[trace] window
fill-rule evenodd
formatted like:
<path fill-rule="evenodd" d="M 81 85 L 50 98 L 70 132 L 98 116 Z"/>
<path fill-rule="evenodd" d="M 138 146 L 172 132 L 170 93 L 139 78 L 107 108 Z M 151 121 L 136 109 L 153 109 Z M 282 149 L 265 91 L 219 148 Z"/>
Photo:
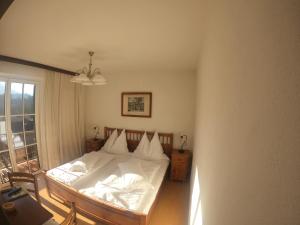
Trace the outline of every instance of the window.
<path fill-rule="evenodd" d="M 0 179 L 1 183 L 7 182 L 7 172 L 11 171 L 32 172 L 39 170 L 38 147 L 36 135 L 36 84 L 10 81 L 0 81 L 0 172 Z"/>

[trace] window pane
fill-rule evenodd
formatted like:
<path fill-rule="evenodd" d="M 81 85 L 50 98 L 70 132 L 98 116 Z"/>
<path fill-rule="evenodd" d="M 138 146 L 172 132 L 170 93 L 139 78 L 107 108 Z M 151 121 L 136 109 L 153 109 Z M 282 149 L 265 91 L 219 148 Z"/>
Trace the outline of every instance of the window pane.
<path fill-rule="evenodd" d="M 8 151 L 4 152 L 0 152 L 0 183 L 4 184 L 4 183 L 8 182 L 8 172 L 10 172 L 12 171 L 11 162 L 10 158 L 9 153 Z"/>
<path fill-rule="evenodd" d="M 11 128 L 13 133 L 18 133 L 23 131 L 23 116 L 12 116 L 11 119 Z"/>
<path fill-rule="evenodd" d="M 31 160 L 28 162 L 30 167 L 31 172 L 35 172 L 39 170 L 40 168 L 39 160 L 37 159 L 33 159 L 35 160 Z"/>
<path fill-rule="evenodd" d="M 20 133 L 18 134 L 13 134 L 13 139 L 14 147 L 16 148 L 20 148 L 25 146 L 24 139 L 24 133 Z"/>
<path fill-rule="evenodd" d="M 7 136 L 5 135 L 0 135 L 0 151 L 3 150 L 8 150 L 7 140 Z"/>
<path fill-rule="evenodd" d="M 5 117 L 0 117 L 0 134 L 6 134 L 6 124 Z"/>
<path fill-rule="evenodd" d="M 21 149 L 19 149 L 15 151 L 16 155 L 16 160 L 18 171 L 23 172 L 30 172 L 29 169 L 27 158 L 26 150 L 23 148 Z"/>
<path fill-rule="evenodd" d="M 36 143 L 36 133 L 34 132 L 26 132 L 25 135 L 26 141 L 26 145 L 28 145 Z"/>
<path fill-rule="evenodd" d="M 29 115 L 31 116 L 25 116 L 24 119 L 24 123 L 25 131 L 34 131 L 35 129 L 35 116 Z"/>
<path fill-rule="evenodd" d="M 35 171 L 39 170 L 40 167 L 39 162 L 38 156 L 37 145 L 31 145 L 33 146 L 29 146 L 27 147 L 28 161 L 29 159 L 28 163 L 30 167 L 31 171 L 31 172 L 35 172 Z"/>
<path fill-rule="evenodd" d="M 8 151 L 4 152 L 0 152 L 0 169 L 7 168 L 7 169 L 11 168 L 11 162 L 10 158 L 9 153 Z"/>
<path fill-rule="evenodd" d="M 16 158 L 16 162 L 19 163 L 25 162 L 27 161 L 26 152 L 25 148 L 19 148 L 21 149 L 16 149 L 15 152 Z"/>
<path fill-rule="evenodd" d="M 24 84 L 24 114 L 34 114 L 35 112 L 35 85 L 31 84 Z"/>
<path fill-rule="evenodd" d="M 11 83 L 11 113 L 12 115 L 21 114 L 23 113 L 23 105 L 22 98 L 23 84 L 21 83 Z"/>
<path fill-rule="evenodd" d="M 32 146 L 28 146 L 27 149 L 28 159 L 37 159 L 38 157 L 37 145 L 30 145 Z"/>
<path fill-rule="evenodd" d="M 30 172 L 28 164 L 28 161 L 23 161 L 25 162 L 18 163 L 17 166 L 19 172 L 27 173 L 31 173 Z"/>
<path fill-rule="evenodd" d="M 1 81 L 0 84 L 0 115 L 5 115 L 5 82 Z"/>

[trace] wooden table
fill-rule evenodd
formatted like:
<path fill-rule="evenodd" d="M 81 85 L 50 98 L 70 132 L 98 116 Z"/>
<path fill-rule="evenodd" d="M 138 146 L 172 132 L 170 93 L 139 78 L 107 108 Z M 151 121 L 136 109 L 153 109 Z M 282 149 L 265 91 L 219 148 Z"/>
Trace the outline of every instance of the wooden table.
<path fill-rule="evenodd" d="M 4 216 L 5 215 L 9 225 L 41 225 L 53 217 L 53 215 L 45 209 L 29 195 L 27 195 L 12 201 L 14 202 L 16 207 L 16 211 L 15 212 L 7 213 L 3 211 Z M 3 199 L 1 195 L 0 200 L 0 204 L 2 205 L 3 203 Z M 0 222 L 2 225 L 1 221 L 1 217 Z"/>

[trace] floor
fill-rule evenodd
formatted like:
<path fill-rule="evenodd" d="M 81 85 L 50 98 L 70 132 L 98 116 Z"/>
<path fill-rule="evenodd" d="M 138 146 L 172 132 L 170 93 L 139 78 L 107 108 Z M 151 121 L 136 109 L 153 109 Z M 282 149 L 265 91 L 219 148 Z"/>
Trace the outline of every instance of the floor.
<path fill-rule="evenodd" d="M 163 188 L 160 196 L 159 197 L 158 203 L 153 212 L 149 225 L 187 225 L 188 213 L 189 186 L 189 182 L 183 182 L 185 183 L 177 182 L 167 181 Z M 63 220 L 65 215 L 68 213 L 69 209 L 65 206 L 56 200 L 49 197 L 46 190 L 44 181 L 42 176 L 39 176 L 39 186 L 42 203 L 44 207 L 48 210 L 54 215 L 54 219 L 60 224 Z M 96 221 L 87 218 L 79 214 L 78 217 L 78 225 L 103 225 Z"/>

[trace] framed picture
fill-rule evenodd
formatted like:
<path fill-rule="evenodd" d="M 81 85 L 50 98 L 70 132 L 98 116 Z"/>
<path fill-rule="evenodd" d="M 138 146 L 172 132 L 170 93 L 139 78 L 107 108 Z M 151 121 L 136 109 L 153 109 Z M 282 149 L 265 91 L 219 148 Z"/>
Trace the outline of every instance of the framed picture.
<path fill-rule="evenodd" d="M 121 116 L 140 117 L 151 117 L 152 109 L 152 93 L 150 92 L 123 92 L 121 95 Z"/>

